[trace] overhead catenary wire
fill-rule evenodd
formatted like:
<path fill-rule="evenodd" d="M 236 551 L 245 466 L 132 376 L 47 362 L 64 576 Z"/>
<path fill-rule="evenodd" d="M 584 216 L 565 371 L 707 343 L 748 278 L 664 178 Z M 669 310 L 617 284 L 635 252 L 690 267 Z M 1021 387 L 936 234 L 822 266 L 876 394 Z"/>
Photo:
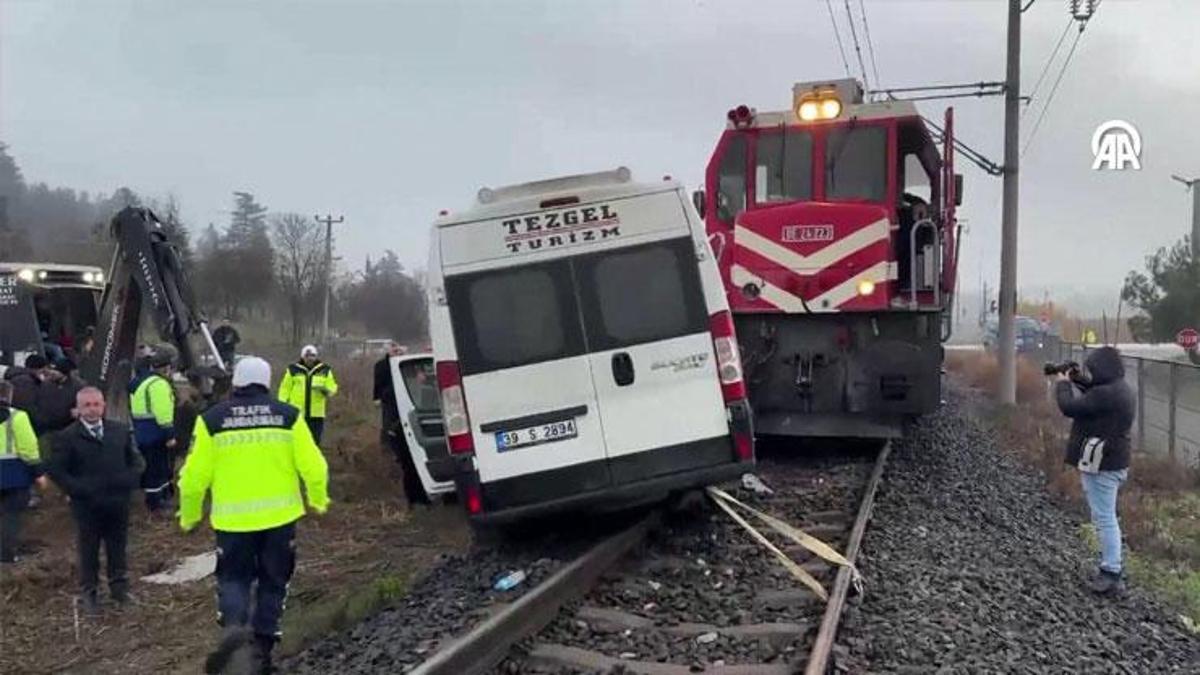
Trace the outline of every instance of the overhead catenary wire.
<path fill-rule="evenodd" d="M 1050 68 L 1057 56 L 1074 22 L 1075 19 L 1069 18 L 1060 37 L 1053 50 L 1043 67 L 1032 89 L 1029 94 L 1031 104 L 1036 97 L 1042 83 Z M 1030 108 L 1026 107 L 1022 112 L 1022 117 L 1027 114 Z"/>
<path fill-rule="evenodd" d="M 1052 104 L 1055 95 L 1063 79 L 1088 23 L 1081 23 L 1078 31 L 1064 62 L 1043 106 L 1039 115 L 1021 152 L 1022 157 L 1027 153 L 1046 115 Z"/>
<path fill-rule="evenodd" d="M 844 4 L 848 23 L 852 37 L 859 66 L 864 85 L 868 89 L 870 89 L 870 83 L 867 74 L 860 44 L 855 27 L 849 0 L 844 0 Z"/>
<path fill-rule="evenodd" d="M 843 64 L 846 75 L 851 77 L 851 72 L 842 41 L 832 6 L 831 0 L 826 0 L 827 9 L 830 17 L 834 35 Z"/>
<path fill-rule="evenodd" d="M 872 74 L 874 78 L 876 87 L 881 87 L 882 85 L 879 74 L 868 22 L 866 13 L 864 0 L 859 0 L 861 18 L 864 29 L 865 39 L 867 43 L 869 56 L 872 67 Z"/>
<path fill-rule="evenodd" d="M 963 141 L 956 135 L 953 141 L 954 147 L 970 161 L 984 171 L 990 175 L 997 176 L 1002 175 L 1003 168 Z M 931 128 L 936 140 L 941 141 L 945 135 L 944 129 L 927 116 L 921 116 L 927 126 Z"/>

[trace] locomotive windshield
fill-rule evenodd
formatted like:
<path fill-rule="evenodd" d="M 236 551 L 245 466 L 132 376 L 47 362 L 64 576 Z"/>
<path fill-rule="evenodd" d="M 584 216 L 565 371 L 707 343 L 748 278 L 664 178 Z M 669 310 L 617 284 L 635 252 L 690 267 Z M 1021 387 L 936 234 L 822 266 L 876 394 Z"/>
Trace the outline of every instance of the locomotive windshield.
<path fill-rule="evenodd" d="M 828 200 L 854 200 L 883 201 L 886 195 L 887 167 L 887 133 L 885 127 L 851 127 L 836 129 L 830 132 L 826 142 L 826 164 L 825 168 L 826 196 Z"/>
<path fill-rule="evenodd" d="M 812 196 L 812 164 L 813 140 L 810 131 L 790 129 L 785 132 L 779 131 L 763 131 L 759 134 L 756 157 L 756 203 L 811 200 Z"/>

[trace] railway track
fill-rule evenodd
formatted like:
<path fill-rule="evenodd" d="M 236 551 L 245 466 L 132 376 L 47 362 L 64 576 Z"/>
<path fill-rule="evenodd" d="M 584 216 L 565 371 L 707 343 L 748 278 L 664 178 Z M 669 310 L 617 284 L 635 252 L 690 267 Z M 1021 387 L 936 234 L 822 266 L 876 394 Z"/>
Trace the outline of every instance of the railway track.
<path fill-rule="evenodd" d="M 851 568 L 831 565 L 802 547 L 769 537 L 829 592 L 826 600 L 806 588 L 726 515 L 714 509 L 709 518 L 677 518 L 655 511 L 596 545 L 462 635 L 446 642 L 412 673 L 423 675 L 546 673 L 634 673 L 654 675 L 712 672 L 729 675 L 822 674 L 830 668 L 839 621 L 855 579 Z M 773 491 L 772 495 L 741 489 L 737 497 L 829 543 L 853 564 L 857 557 L 891 447 L 887 444 L 867 462 L 845 462 L 815 467 L 796 467 L 793 462 L 760 462 L 758 474 Z"/>

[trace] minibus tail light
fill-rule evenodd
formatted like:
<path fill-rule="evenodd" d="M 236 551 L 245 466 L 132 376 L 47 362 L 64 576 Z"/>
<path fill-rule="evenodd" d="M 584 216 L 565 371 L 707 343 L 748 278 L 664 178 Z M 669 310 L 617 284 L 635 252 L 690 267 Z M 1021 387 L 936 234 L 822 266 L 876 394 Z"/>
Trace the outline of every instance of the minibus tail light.
<path fill-rule="evenodd" d="M 482 500 L 479 487 L 476 485 L 468 485 L 465 490 L 465 503 L 467 510 L 470 515 L 476 515 L 482 513 L 483 509 L 482 504 Z"/>
<path fill-rule="evenodd" d="M 442 413 L 448 447 L 451 454 L 469 454 L 474 452 L 474 446 L 458 363 L 454 361 L 441 361 L 436 364 L 436 373 L 441 394 Z"/>
<path fill-rule="evenodd" d="M 744 461 L 750 460 L 754 458 L 753 447 L 753 437 L 751 433 L 734 433 L 734 441 L 735 451 L 739 460 Z"/>
<path fill-rule="evenodd" d="M 734 326 L 731 313 L 727 310 L 722 310 L 710 316 L 710 328 L 717 360 L 717 366 L 724 399 L 726 403 L 745 399 L 747 395 L 743 375 L 738 346 L 734 332 Z"/>

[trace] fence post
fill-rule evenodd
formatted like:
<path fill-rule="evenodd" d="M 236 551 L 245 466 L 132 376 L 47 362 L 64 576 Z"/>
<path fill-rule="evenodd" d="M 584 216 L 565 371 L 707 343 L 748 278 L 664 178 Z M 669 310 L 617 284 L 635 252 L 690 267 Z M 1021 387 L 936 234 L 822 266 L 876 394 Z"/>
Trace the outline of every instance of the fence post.
<path fill-rule="evenodd" d="M 1168 411 L 1169 415 L 1168 426 L 1168 449 L 1170 458 L 1174 461 L 1176 458 L 1176 444 L 1177 428 L 1176 424 L 1177 410 L 1176 412 L 1178 381 L 1177 372 L 1178 368 L 1177 364 L 1171 362 L 1169 374 L 1169 407 Z"/>
<path fill-rule="evenodd" d="M 1136 358 L 1137 370 L 1136 374 L 1137 378 L 1137 420 L 1138 448 L 1143 451 L 1147 451 L 1145 440 L 1145 395 L 1144 391 L 1145 383 L 1145 373 L 1144 360 L 1141 358 Z"/>

